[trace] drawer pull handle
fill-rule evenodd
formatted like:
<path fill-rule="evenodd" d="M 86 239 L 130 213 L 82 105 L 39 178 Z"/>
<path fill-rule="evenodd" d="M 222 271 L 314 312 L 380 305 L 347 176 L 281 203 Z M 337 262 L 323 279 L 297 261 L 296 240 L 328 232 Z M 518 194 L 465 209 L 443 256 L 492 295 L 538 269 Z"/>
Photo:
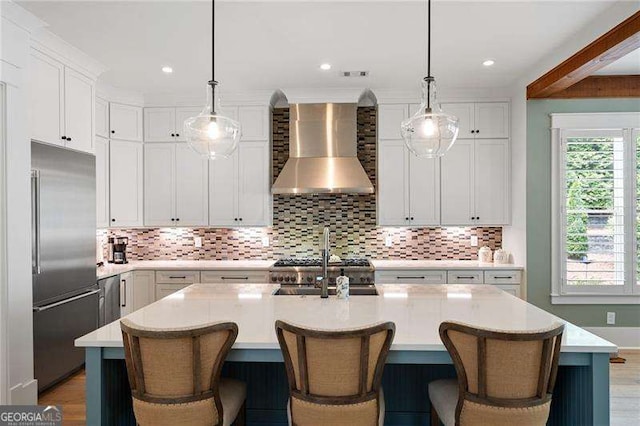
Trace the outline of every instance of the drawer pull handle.
<path fill-rule="evenodd" d="M 169 276 L 170 279 L 185 279 L 188 277 L 184 276 Z"/>
<path fill-rule="evenodd" d="M 478 279 L 478 277 L 474 276 L 456 276 L 457 279 Z"/>
<path fill-rule="evenodd" d="M 228 277 L 222 276 L 221 279 L 224 280 L 247 280 L 250 278 L 246 276 L 242 277 Z"/>
<path fill-rule="evenodd" d="M 515 277 L 511 276 L 494 276 L 495 279 L 512 279 Z"/>
<path fill-rule="evenodd" d="M 425 279 L 425 276 L 397 276 L 396 279 Z"/>

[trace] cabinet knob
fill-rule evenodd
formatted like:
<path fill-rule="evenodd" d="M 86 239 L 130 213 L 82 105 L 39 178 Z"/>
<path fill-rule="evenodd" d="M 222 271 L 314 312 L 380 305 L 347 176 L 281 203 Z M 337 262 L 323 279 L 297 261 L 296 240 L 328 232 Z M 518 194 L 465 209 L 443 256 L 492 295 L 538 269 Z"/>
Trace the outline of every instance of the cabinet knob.
<path fill-rule="evenodd" d="M 414 217 L 410 217 L 410 220 L 413 221 L 414 219 Z"/>
<path fill-rule="evenodd" d="M 61 136 L 62 141 L 63 140 L 66 140 L 66 136 Z"/>
<path fill-rule="evenodd" d="M 244 219 L 240 218 L 239 217 L 239 221 L 242 221 Z"/>
<path fill-rule="evenodd" d="M 475 132 L 475 130 L 471 130 L 470 133 L 474 134 Z"/>
<path fill-rule="evenodd" d="M 175 221 L 175 219 L 173 218 L 171 218 L 171 221 Z"/>
<path fill-rule="evenodd" d="M 405 221 L 408 221 L 409 219 L 409 217 L 405 217 Z"/>
<path fill-rule="evenodd" d="M 111 221 L 114 222 L 117 220 L 114 218 L 112 218 Z"/>
<path fill-rule="evenodd" d="M 476 129 L 476 131 L 474 132 L 479 133 L 480 131 Z"/>
<path fill-rule="evenodd" d="M 176 218 L 176 221 L 180 221 L 180 219 L 178 218 Z"/>
<path fill-rule="evenodd" d="M 181 135 L 178 133 L 176 133 L 175 136 L 178 137 Z"/>
<path fill-rule="evenodd" d="M 67 137 L 67 139 L 66 137 L 67 141 L 71 141 L 72 140 L 71 137 Z"/>
<path fill-rule="evenodd" d="M 111 130 L 111 133 L 114 134 L 115 134 L 115 130 Z"/>
<path fill-rule="evenodd" d="M 234 221 L 238 221 L 238 218 L 234 218 Z"/>
<path fill-rule="evenodd" d="M 171 133 L 171 137 L 175 137 L 175 134 L 173 133 Z"/>

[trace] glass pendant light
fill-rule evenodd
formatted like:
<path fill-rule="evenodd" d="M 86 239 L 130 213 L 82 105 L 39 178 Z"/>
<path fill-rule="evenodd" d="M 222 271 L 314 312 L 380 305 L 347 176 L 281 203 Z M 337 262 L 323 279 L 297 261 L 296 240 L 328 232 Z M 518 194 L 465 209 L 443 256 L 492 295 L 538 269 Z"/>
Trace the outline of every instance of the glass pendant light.
<path fill-rule="evenodd" d="M 212 79 L 208 82 L 206 106 L 197 116 L 186 119 L 184 123 L 184 132 L 186 136 L 187 142 L 192 149 L 201 155 L 210 159 L 227 158 L 236 150 L 241 134 L 241 127 L 240 123 L 224 115 L 222 111 L 218 89 L 219 84 L 215 79 L 215 0 L 212 0 Z"/>
<path fill-rule="evenodd" d="M 427 59 L 427 74 L 422 83 L 422 101 L 416 113 L 401 123 L 401 133 L 406 145 L 410 151 L 418 157 L 435 158 L 443 156 L 451 147 L 457 138 L 459 129 L 458 118 L 442 111 L 437 101 L 435 80 L 431 73 L 431 0 L 428 0 L 428 36 Z"/>

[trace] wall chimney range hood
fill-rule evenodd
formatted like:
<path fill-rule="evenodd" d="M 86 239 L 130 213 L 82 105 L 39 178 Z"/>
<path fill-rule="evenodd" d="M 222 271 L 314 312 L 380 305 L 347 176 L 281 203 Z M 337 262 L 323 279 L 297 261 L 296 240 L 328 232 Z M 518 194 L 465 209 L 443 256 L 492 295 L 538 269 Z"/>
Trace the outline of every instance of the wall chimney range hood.
<path fill-rule="evenodd" d="M 273 185 L 272 190 L 273 194 L 294 194 L 353 193 L 370 194 L 375 192 L 373 186 L 357 157 L 357 103 L 304 103 L 306 104 L 290 104 L 290 121 L 289 158 Z"/>

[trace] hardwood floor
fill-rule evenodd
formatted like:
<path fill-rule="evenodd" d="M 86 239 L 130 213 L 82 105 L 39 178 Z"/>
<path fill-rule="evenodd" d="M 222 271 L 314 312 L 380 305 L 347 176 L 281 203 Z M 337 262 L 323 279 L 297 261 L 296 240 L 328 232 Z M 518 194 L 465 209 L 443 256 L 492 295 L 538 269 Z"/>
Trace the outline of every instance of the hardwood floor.
<path fill-rule="evenodd" d="M 620 351 L 620 355 L 628 361 L 624 364 L 610 364 L 611 390 L 611 426 L 619 426 L 636 425 L 640 424 L 640 350 L 626 351 Z M 41 395 L 39 399 L 39 405 L 62 405 L 64 424 L 69 426 L 84 425 L 86 420 L 85 403 L 85 371 L 80 371 L 56 387 Z"/>

